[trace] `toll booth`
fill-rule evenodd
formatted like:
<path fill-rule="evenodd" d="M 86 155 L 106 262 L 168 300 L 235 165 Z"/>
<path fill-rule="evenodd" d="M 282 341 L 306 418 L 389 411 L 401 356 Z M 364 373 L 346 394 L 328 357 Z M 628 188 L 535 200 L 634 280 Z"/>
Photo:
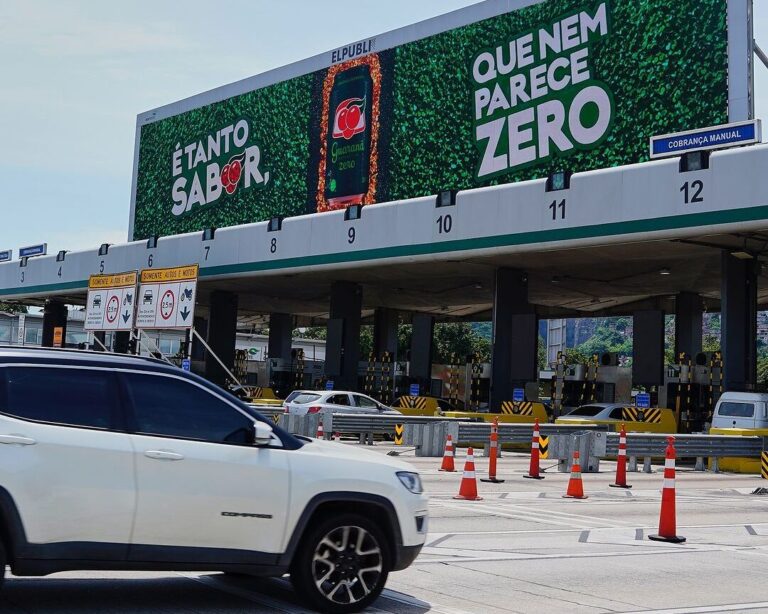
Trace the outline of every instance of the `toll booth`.
<path fill-rule="evenodd" d="M 674 411 L 680 433 L 706 432 L 711 424 L 714 408 L 723 390 L 723 365 L 721 352 L 700 352 L 694 357 L 684 353 L 678 355 L 676 364 L 668 366 L 665 374 L 666 406 Z"/>
<path fill-rule="evenodd" d="M 555 417 L 565 414 L 572 408 L 591 403 L 630 402 L 632 389 L 631 368 L 620 366 L 618 354 L 613 353 L 604 353 L 600 355 L 593 355 L 586 364 L 566 364 L 563 355 L 559 353 L 549 386 L 553 410 Z"/>
<path fill-rule="evenodd" d="M 357 373 L 357 390 L 362 392 L 386 404 L 391 403 L 394 398 L 408 393 L 407 363 L 395 361 L 392 354 L 385 352 L 381 357 L 371 353 L 366 361 L 359 361 Z"/>
<path fill-rule="evenodd" d="M 275 358 L 269 358 L 266 362 L 266 385 L 272 388 L 279 398 L 284 398 L 294 390 L 299 389 L 313 389 L 318 387 L 318 383 L 323 379 L 324 362 L 304 359 L 303 351 L 293 349 L 290 360 Z"/>
<path fill-rule="evenodd" d="M 488 410 L 490 401 L 491 368 L 491 364 L 487 362 L 480 362 L 478 355 L 469 355 L 464 369 L 465 391 L 464 404 L 467 411 L 475 411 Z"/>

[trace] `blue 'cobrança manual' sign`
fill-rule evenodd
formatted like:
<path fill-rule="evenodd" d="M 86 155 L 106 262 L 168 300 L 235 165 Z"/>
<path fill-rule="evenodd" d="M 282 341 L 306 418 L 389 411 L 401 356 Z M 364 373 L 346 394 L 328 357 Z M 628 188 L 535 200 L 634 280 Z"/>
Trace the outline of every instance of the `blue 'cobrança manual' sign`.
<path fill-rule="evenodd" d="M 650 158 L 655 158 L 678 155 L 694 151 L 715 149 L 759 143 L 761 139 L 761 125 L 760 120 L 751 120 L 746 122 L 742 122 L 659 136 L 652 137 L 650 141 Z"/>

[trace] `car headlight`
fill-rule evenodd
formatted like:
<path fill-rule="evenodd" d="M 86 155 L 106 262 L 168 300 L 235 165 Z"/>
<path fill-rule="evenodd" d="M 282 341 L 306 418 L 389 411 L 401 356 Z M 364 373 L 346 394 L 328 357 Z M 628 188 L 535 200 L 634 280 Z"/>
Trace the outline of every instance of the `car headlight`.
<path fill-rule="evenodd" d="M 419 494 L 423 493 L 422 483 L 419 474 L 414 472 L 397 472 L 396 474 L 399 479 L 406 489 L 415 494 Z"/>

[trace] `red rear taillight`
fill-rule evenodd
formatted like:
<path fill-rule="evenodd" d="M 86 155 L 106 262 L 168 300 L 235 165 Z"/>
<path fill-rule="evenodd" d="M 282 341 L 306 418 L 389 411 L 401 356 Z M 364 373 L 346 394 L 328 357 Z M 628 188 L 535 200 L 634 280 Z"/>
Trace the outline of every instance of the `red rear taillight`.
<path fill-rule="evenodd" d="M 288 414 L 289 412 L 289 406 L 287 405 L 285 406 L 284 407 L 284 413 Z"/>
<path fill-rule="evenodd" d="M 321 411 L 321 407 L 319 406 L 310 406 L 308 409 L 308 413 L 311 414 L 318 413 Z"/>

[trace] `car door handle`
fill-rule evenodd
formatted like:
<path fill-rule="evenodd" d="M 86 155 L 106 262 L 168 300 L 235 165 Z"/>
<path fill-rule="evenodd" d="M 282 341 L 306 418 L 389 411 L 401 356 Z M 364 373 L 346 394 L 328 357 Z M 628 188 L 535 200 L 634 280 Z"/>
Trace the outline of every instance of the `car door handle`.
<path fill-rule="evenodd" d="M 25 446 L 29 445 L 33 445 L 37 443 L 34 439 L 18 435 L 0 435 L 0 444 L 13 444 Z"/>
<path fill-rule="evenodd" d="M 173 452 L 162 450 L 150 450 L 143 452 L 146 457 L 158 460 L 168 460 L 175 461 L 184 459 L 184 455 Z"/>

